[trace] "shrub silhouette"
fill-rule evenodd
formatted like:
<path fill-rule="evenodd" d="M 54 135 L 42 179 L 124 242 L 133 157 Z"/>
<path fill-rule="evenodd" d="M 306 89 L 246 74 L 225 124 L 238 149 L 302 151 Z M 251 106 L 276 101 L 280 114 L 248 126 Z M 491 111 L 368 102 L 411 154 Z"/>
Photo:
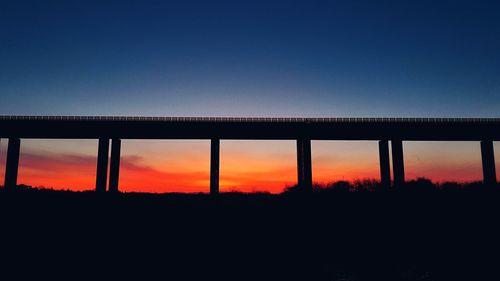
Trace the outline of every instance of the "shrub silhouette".
<path fill-rule="evenodd" d="M 420 177 L 415 179 L 407 181 L 404 185 L 396 187 L 392 187 L 391 190 L 403 191 L 420 192 L 424 193 L 434 191 L 445 191 L 468 190 L 483 190 L 489 187 L 480 181 L 470 182 L 450 182 L 436 183 L 427 178 Z M 381 185 L 380 181 L 373 179 L 357 179 L 353 181 L 347 181 L 343 180 L 330 182 L 325 184 L 318 183 L 314 183 L 312 189 L 313 193 L 319 193 L 323 194 L 327 193 L 348 192 L 382 192 L 387 190 Z M 291 194 L 300 193 L 302 191 L 298 185 L 294 185 L 286 187 L 283 193 L 286 194 Z"/>
<path fill-rule="evenodd" d="M 445 182 L 441 184 L 440 185 L 440 189 L 446 191 L 452 191 L 464 189 L 464 186 L 456 182 Z"/>
<path fill-rule="evenodd" d="M 420 191 L 425 192 L 430 191 L 434 191 L 438 189 L 438 185 L 433 183 L 430 179 L 420 177 L 414 180 L 411 180 L 405 183 L 402 187 L 408 190 L 415 191 Z"/>

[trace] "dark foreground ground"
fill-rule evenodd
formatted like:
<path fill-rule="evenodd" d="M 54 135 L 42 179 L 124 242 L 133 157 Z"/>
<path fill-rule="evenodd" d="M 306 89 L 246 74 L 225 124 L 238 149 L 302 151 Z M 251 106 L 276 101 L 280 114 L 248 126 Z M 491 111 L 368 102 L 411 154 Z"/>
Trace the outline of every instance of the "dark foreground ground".
<path fill-rule="evenodd" d="M 361 192 L 345 192 L 309 195 L 291 194 L 278 196 L 229 194 L 212 197 L 205 195 L 164 195 L 121 194 L 116 196 L 80 193 L 31 191 L 7 192 L 1 190 L 0 196 L 1 226 L 0 230 L 1 254 L 0 275 L 14 274 L 18 277 L 35 275 L 39 280 L 58 275 L 68 280 L 80 277 L 90 280 L 117 280 L 126 277 L 138 280 L 153 279 L 170 280 L 500 280 L 500 190 L 484 190 Z"/>

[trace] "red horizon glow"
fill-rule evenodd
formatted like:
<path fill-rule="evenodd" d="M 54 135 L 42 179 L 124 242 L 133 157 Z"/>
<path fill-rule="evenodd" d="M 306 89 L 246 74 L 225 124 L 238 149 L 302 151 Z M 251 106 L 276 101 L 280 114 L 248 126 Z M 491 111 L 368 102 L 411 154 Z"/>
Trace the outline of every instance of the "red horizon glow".
<path fill-rule="evenodd" d="M 124 192 L 209 192 L 209 141 L 123 141 L 122 148 L 120 179 L 120 190 Z M 287 186 L 293 185 L 297 182 L 295 147 L 294 141 L 221 141 L 220 192 L 236 191 L 281 193 Z M 48 187 L 56 189 L 67 189 L 76 191 L 91 190 L 95 188 L 97 141 L 88 141 L 83 145 L 77 141 L 47 141 L 23 140 L 21 151 L 18 183 L 39 187 Z M 405 142 L 405 170 L 407 179 L 425 177 L 437 182 L 452 181 L 476 181 L 482 178 L 479 144 L 473 143 L 459 143 L 442 145 L 426 142 Z M 379 179 L 379 162 L 376 142 L 358 142 L 312 141 L 313 181 L 319 183 L 326 183 L 338 180 Z M 5 162 L 6 142 L 2 142 L 0 161 L 2 184 Z M 499 151 L 500 147 L 495 144 L 495 151 Z"/>

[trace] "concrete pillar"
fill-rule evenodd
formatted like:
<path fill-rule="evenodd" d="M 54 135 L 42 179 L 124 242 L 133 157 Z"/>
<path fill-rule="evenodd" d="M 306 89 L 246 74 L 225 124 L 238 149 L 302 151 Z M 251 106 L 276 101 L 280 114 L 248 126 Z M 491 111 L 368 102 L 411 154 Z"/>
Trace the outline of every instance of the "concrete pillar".
<path fill-rule="evenodd" d="M 398 139 L 399 140 L 391 140 L 392 152 L 393 167 L 393 171 L 394 175 L 393 174 L 394 184 L 396 186 L 400 186 L 404 184 L 405 183 L 404 162 L 403 149 L 403 145 L 402 140 Z"/>
<path fill-rule="evenodd" d="M 96 192 L 106 192 L 107 172 L 108 168 L 109 146 L 109 139 L 99 139 L 98 148 L 97 164 L 96 181 Z"/>
<path fill-rule="evenodd" d="M 109 192 L 116 193 L 118 192 L 119 180 L 120 162 L 121 144 L 121 140 L 119 139 L 112 139 L 111 150 L 110 168 L 109 183 Z"/>
<path fill-rule="evenodd" d="M 481 141 L 481 154 L 482 158 L 483 176 L 483 180 L 486 185 L 492 185 L 496 184 L 497 181 L 496 176 L 496 172 L 494 154 L 493 142 L 491 141 Z"/>
<path fill-rule="evenodd" d="M 390 186 L 391 182 L 390 169 L 390 163 L 389 152 L 388 141 L 386 140 L 382 140 L 380 141 L 379 142 L 379 152 L 380 168 L 380 172 L 381 186 L 385 188 L 391 187 Z"/>
<path fill-rule="evenodd" d="M 311 139 L 297 139 L 297 158 L 298 180 L 298 184 L 299 188 L 303 190 L 308 192 L 312 191 L 312 174 L 311 151 Z"/>
<path fill-rule="evenodd" d="M 210 162 L 210 194 L 218 194 L 219 192 L 219 180 L 220 158 L 220 140 L 218 139 L 212 139 L 211 141 Z"/>
<path fill-rule="evenodd" d="M 7 158 L 6 163 L 5 178 L 4 187 L 7 189 L 14 189 L 17 185 L 17 181 L 19 161 L 20 151 L 20 138 L 10 138 L 8 144 Z"/>

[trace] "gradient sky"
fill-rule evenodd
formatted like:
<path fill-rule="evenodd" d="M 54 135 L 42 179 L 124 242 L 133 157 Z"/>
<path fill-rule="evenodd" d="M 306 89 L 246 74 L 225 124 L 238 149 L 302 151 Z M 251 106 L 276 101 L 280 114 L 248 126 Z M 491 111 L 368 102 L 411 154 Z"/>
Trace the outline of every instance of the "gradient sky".
<path fill-rule="evenodd" d="M 425 117 L 497 117 L 500 107 L 500 1 L 192 1 L 21 1 L 0 1 L 0 115 L 120 115 L 175 116 Z M 198 190 L 208 186 L 209 141 L 130 141 L 123 143 L 122 189 L 133 191 Z M 296 182 L 294 142 L 267 142 L 223 141 L 221 148 L 221 188 L 227 190 L 277 190 Z M 80 189 L 91 188 L 94 184 L 97 143 L 93 141 L 47 141 L 23 140 L 19 182 Z M 436 180 L 472 180 L 481 178 L 479 143 L 416 143 L 406 142 L 405 147 L 407 177 L 428 176 Z M 321 142 L 313 142 L 313 172 L 316 181 L 378 177 L 378 159 L 376 142 Z M 4 158 L 4 140 L 0 157 Z"/>

